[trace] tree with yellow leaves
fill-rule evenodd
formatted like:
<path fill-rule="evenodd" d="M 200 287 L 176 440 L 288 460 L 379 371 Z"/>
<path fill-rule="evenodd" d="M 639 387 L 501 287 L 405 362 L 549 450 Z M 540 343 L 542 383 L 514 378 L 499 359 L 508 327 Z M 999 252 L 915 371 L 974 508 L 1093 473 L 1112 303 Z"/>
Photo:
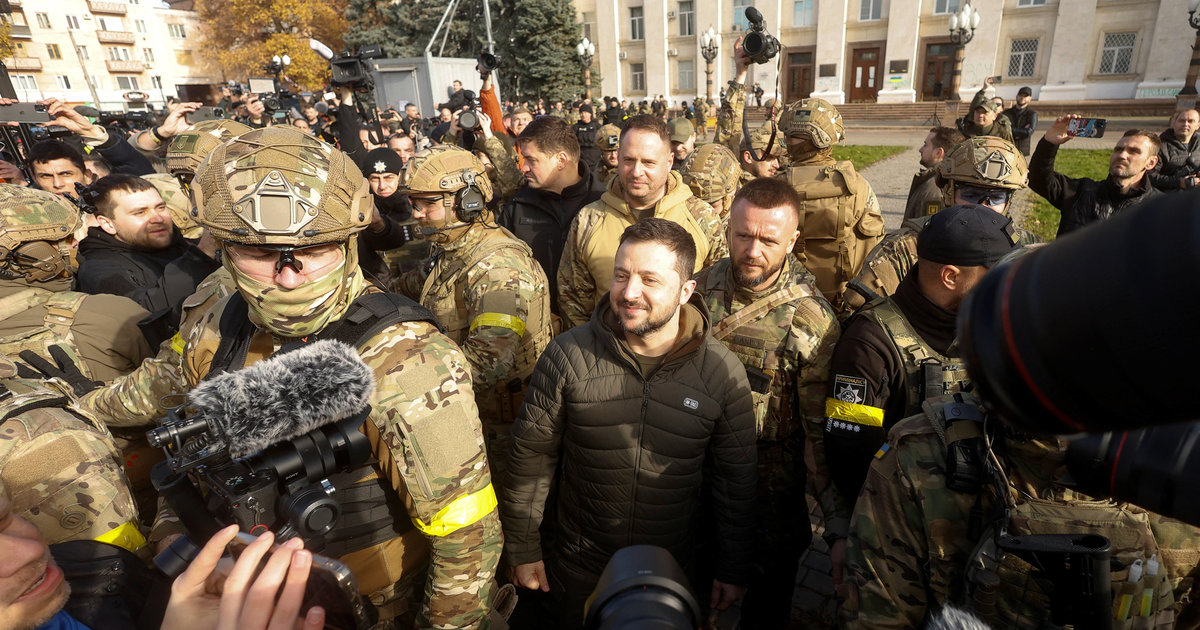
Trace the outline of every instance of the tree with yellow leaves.
<path fill-rule="evenodd" d="M 346 29 L 345 11 L 348 0 L 198 0 L 194 3 L 202 25 L 202 40 L 225 76 L 233 80 L 243 81 L 251 76 L 269 76 L 263 68 L 276 55 L 290 55 L 291 63 L 283 75 L 303 89 L 317 90 L 329 79 L 329 63 L 311 50 L 308 44 L 309 37 L 320 40 L 336 52 L 343 48 L 342 35 Z"/>

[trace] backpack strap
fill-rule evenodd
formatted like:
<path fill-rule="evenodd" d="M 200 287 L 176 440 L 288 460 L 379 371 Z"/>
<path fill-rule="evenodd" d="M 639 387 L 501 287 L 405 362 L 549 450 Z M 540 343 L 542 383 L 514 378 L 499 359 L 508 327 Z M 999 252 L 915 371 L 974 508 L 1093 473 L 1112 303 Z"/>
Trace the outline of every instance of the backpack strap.
<path fill-rule="evenodd" d="M 758 299 L 750 305 L 723 319 L 712 327 L 712 335 L 718 340 L 722 340 L 746 323 L 759 319 L 777 307 L 802 297 L 810 297 L 817 294 L 816 289 L 807 283 L 802 283 L 791 286 L 784 290 L 773 293 Z"/>
<path fill-rule="evenodd" d="M 219 322 L 220 342 L 209 365 L 209 369 L 205 379 L 230 370 L 239 368 L 244 365 L 255 327 L 248 317 L 248 306 L 241 294 L 235 291 L 227 297 Z"/>
<path fill-rule="evenodd" d="M 316 335 L 316 339 L 332 339 L 345 342 L 357 348 L 370 339 L 387 328 L 403 322 L 416 321 L 424 321 L 437 327 L 439 331 L 443 330 L 433 313 L 409 298 L 398 294 L 381 292 L 369 292 L 362 295 L 352 303 L 345 316 Z"/>

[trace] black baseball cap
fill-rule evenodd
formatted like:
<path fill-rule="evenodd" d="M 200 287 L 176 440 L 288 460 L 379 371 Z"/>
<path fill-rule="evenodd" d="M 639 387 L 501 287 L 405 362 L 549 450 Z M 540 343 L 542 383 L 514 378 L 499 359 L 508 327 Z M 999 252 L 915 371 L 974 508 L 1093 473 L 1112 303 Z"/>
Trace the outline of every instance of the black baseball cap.
<path fill-rule="evenodd" d="M 1017 91 L 1017 96 L 1032 96 L 1032 91 L 1030 87 L 1026 86 L 1020 88 L 1018 92 Z"/>
<path fill-rule="evenodd" d="M 917 246 L 918 257 L 935 263 L 951 265 L 992 267 L 1016 247 L 1019 240 L 1011 219 L 985 206 L 970 204 L 963 204 L 949 207 L 932 216 L 928 224 L 918 235 Z"/>

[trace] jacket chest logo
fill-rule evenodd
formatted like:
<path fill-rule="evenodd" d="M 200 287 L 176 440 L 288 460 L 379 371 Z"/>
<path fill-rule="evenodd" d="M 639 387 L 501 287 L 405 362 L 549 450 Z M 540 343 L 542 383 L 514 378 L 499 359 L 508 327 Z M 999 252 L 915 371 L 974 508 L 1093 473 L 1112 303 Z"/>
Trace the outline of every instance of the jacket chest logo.
<path fill-rule="evenodd" d="M 688 408 L 696 411 L 699 407 L 699 402 L 696 400 L 689 397 L 685 397 L 683 401 L 683 405 Z"/>

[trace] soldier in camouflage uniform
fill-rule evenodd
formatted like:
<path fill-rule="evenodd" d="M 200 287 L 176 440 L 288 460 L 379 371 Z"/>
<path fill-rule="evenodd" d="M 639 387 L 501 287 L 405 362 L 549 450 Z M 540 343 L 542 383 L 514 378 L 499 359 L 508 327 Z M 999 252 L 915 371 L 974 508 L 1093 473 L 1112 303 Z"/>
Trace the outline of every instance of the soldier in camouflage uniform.
<path fill-rule="evenodd" d="M 1200 609 L 1193 589 L 1200 559 L 1200 530 L 1127 504 L 1093 499 L 1063 486 L 1065 441 L 1051 437 L 1023 435 L 995 423 L 983 424 L 993 433 L 995 461 L 1003 467 L 1004 477 L 991 465 L 981 472 L 985 483 L 963 488 L 947 463 L 950 443 L 983 439 L 977 420 L 986 414 L 973 395 L 962 393 L 925 403 L 923 413 L 896 424 L 871 463 L 866 482 L 854 511 L 847 554 L 848 597 L 841 612 L 849 630 L 920 628 L 937 609 L 949 603 L 970 609 L 992 628 L 1037 629 L 1054 627 L 1048 618 L 1049 600 L 1068 596 L 1042 574 L 1014 554 L 997 552 L 995 541 L 997 522 L 1011 535 L 1044 534 L 1099 534 L 1112 540 L 1112 611 L 1114 629 L 1140 628 L 1171 629 L 1179 619 L 1192 619 L 1191 628 Z M 1162 564 L 1156 576 L 1149 569 L 1151 561 Z M 1142 579 L 1131 578 L 1136 562 Z"/>
<path fill-rule="evenodd" d="M 748 140 L 743 138 L 738 149 L 738 157 L 741 169 L 741 186 L 754 179 L 774 177 L 787 165 L 785 138 L 767 121 L 753 130 Z"/>
<path fill-rule="evenodd" d="M 799 559 L 812 537 L 805 495 L 805 434 L 810 430 L 819 431 L 824 419 L 824 401 L 830 358 L 840 330 L 831 307 L 815 287 L 815 279 L 789 253 L 798 238 L 799 199 L 788 184 L 774 179 L 756 180 L 737 192 L 731 207 L 728 236 L 730 256 L 697 274 L 697 286 L 712 316 L 714 337 L 726 345 L 744 364 L 752 391 L 758 432 L 758 531 L 754 570 L 742 608 L 741 628 L 787 628 Z"/>
<path fill-rule="evenodd" d="M 601 182 L 607 185 L 616 177 L 617 172 L 621 130 L 617 125 L 607 124 L 600 127 L 596 135 L 596 144 L 600 153 L 600 159 L 596 168 L 596 173 Z"/>
<path fill-rule="evenodd" d="M 823 294 L 836 309 L 841 308 L 846 284 L 860 272 L 866 256 L 882 237 L 884 225 L 879 203 L 869 182 L 857 172 L 851 162 L 834 160 L 831 148 L 845 139 L 841 115 L 833 105 L 821 99 L 808 98 L 791 103 L 782 112 L 778 129 L 786 144 L 790 163 L 786 171 L 786 179 L 803 198 L 801 229 L 803 236 L 795 255 L 816 277 Z"/>
<path fill-rule="evenodd" d="M 182 393 L 207 376 L 216 357 L 225 357 L 231 370 L 270 356 L 287 343 L 317 338 L 345 319 L 360 321 L 362 296 L 380 292 L 364 280 L 356 264 L 356 236 L 371 221 L 370 191 L 358 168 L 340 151 L 290 127 L 270 127 L 249 132 L 217 148 L 197 171 L 194 185 L 200 222 L 221 243 L 225 267 L 234 279 L 238 292 L 220 299 L 204 313 L 190 311 L 176 340 L 178 356 L 148 360 L 137 372 L 87 396 L 81 404 L 106 424 L 150 424 L 165 411 L 158 402 L 165 395 Z M 372 413 L 364 429 L 371 440 L 386 509 L 409 516 L 388 524 L 393 534 L 383 542 L 343 555 L 364 593 L 379 609 L 382 618 L 408 628 L 415 616 L 420 627 L 473 628 L 486 626 L 501 542 L 496 503 L 473 397 L 470 366 L 459 349 L 429 322 L 408 319 L 355 342 L 364 361 L 374 369 L 378 387 L 371 399 Z M 233 333 L 220 324 L 227 309 L 244 309 L 247 314 L 224 318 L 239 328 Z M 415 592 L 423 602 L 415 612 L 410 604 Z M 278 203 L 262 204 L 268 196 Z"/>
<path fill-rule="evenodd" d="M 548 280 L 528 245 L 497 225 L 485 205 L 492 192 L 481 165 L 469 152 L 451 147 L 439 147 L 418 153 L 406 168 L 402 189 L 414 203 L 414 215 L 420 220 L 425 237 L 435 244 L 431 259 L 399 279 L 397 290 L 429 309 L 443 325 L 446 335 L 461 347 L 471 370 L 476 402 L 485 431 L 489 462 L 496 482 L 504 480 L 512 424 L 538 357 L 552 337 Z"/>
<path fill-rule="evenodd" d="M 153 351 L 136 324 L 150 313 L 126 297 L 111 295 L 92 295 L 70 291 L 74 269 L 71 259 L 74 242 L 73 231 L 81 222 L 80 210 L 60 196 L 32 188 L 0 184 L 0 351 L 15 358 L 26 349 L 48 359 L 50 345 L 60 344 L 86 378 L 105 382 L 132 370 Z"/>
<path fill-rule="evenodd" d="M 57 379 L 39 381 L 16 378 L 17 366 L 0 356 L 0 448 L 0 495 L 11 501 L 13 513 L 34 524 L 48 544 L 77 540 L 98 540 L 136 552 L 146 544 L 138 525 L 138 513 L 122 465 L 123 457 L 106 428 L 86 421 L 67 407 L 70 392 L 66 383 Z"/>
<path fill-rule="evenodd" d="M 1012 143 L 998 137 L 978 136 L 955 145 L 938 166 L 937 180 L 941 189 L 945 206 L 967 203 L 978 203 L 989 207 L 1006 216 L 1013 196 L 1028 186 L 1028 169 L 1024 158 Z M 900 228 L 884 237 L 869 253 L 859 274 L 850 285 L 840 316 L 844 319 L 870 301 L 893 294 L 903 278 L 916 262 L 916 242 L 918 233 L 928 225 L 930 216 L 904 220 Z M 1041 242 L 1040 237 L 1024 229 L 1017 228 L 1021 246 Z"/>
<path fill-rule="evenodd" d="M 709 204 L 721 217 L 724 226 L 728 219 L 728 214 L 733 197 L 738 190 L 741 177 L 741 170 L 734 155 L 726 148 L 718 144 L 706 144 L 698 148 L 689 156 L 681 170 L 683 181 L 692 191 L 695 196 Z"/>
<path fill-rule="evenodd" d="M 622 166 L 601 199 L 583 208 L 572 222 L 558 272 L 559 306 L 565 329 L 589 322 L 597 302 L 611 287 L 614 260 L 619 239 L 625 228 L 646 217 L 664 218 L 680 224 L 691 234 L 697 247 L 695 272 L 725 257 L 727 253 L 720 217 L 708 204 L 696 198 L 672 167 L 671 143 L 666 124 L 652 116 L 634 116 L 627 121 L 621 139 L 620 153 L 622 162 L 628 160 L 629 168 Z"/>

